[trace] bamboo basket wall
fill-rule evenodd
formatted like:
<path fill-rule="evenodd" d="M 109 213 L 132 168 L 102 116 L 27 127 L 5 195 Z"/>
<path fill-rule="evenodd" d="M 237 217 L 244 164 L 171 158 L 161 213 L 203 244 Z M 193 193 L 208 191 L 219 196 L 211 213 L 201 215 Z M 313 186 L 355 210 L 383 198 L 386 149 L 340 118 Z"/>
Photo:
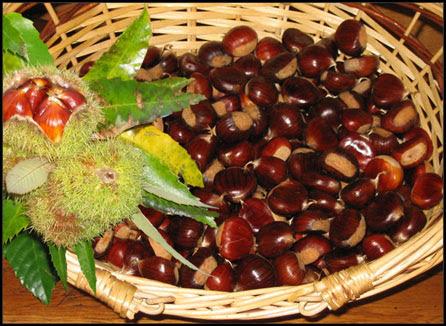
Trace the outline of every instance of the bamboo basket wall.
<path fill-rule="evenodd" d="M 156 3 L 147 5 L 151 17 L 153 34 L 149 44 L 160 46 L 168 44 L 179 54 L 189 51 L 195 52 L 207 40 L 221 40 L 225 32 L 234 26 L 244 24 L 253 27 L 258 33 L 259 37 L 272 36 L 280 39 L 285 28 L 294 27 L 313 36 L 315 40 L 331 35 L 343 20 L 353 18 L 361 21 L 365 24 L 369 38 L 367 50 L 381 57 L 380 72 L 397 74 L 403 82 L 418 110 L 421 125 L 432 138 L 434 150 L 431 162 L 436 172 L 443 176 L 443 77 L 437 61 L 443 55 L 443 45 L 433 56 L 409 34 L 421 16 L 443 23 L 442 4 L 425 3 L 409 5 L 415 8 L 414 15 L 408 27 L 404 28 L 390 20 L 371 5 L 332 3 L 328 4 L 282 3 Z M 137 312 L 153 315 L 162 314 L 208 320 L 249 320 L 294 315 L 313 316 L 326 309 L 335 310 L 349 302 L 363 299 L 397 286 L 428 270 L 443 261 L 443 202 L 427 212 L 428 222 L 424 230 L 388 254 L 370 263 L 365 263 L 325 277 L 321 281 L 297 286 L 285 286 L 230 293 L 182 288 L 134 276 L 129 276 L 103 262 L 96 261 L 98 282 L 96 297 L 107 304 L 124 318 L 133 319 Z M 115 41 L 117 37 L 141 12 L 143 4 L 131 4 L 109 3 L 87 4 L 69 18 L 62 21 L 51 4 L 45 3 L 45 7 L 54 26 L 53 33 L 47 33 L 45 40 L 59 67 L 78 71 L 84 62 L 98 59 Z M 76 256 L 68 251 L 67 257 L 69 283 L 93 295 L 81 271 Z M 24 4 L 3 4 L 4 12 L 17 11 Z M 399 37 L 389 32 L 391 26 L 398 33 L 399 27 Z"/>

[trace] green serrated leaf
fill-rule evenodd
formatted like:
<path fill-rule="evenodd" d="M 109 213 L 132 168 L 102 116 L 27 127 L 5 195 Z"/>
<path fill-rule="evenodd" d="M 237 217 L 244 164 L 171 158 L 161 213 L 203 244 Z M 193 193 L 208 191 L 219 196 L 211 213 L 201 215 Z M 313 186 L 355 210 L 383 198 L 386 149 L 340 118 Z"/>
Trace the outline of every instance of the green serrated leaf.
<path fill-rule="evenodd" d="M 166 214 L 173 215 L 177 215 L 186 216 L 192 218 L 201 223 L 209 225 L 211 227 L 216 228 L 217 226 L 214 218 L 218 217 L 218 213 L 207 209 L 193 206 L 177 204 L 171 201 L 166 200 L 148 192 L 144 192 L 143 197 L 143 202 L 144 206 L 153 208 Z"/>
<path fill-rule="evenodd" d="M 167 165 L 174 174 L 181 175 L 185 183 L 197 187 L 203 187 L 203 177 L 196 163 L 190 156 L 184 147 L 183 147 L 167 134 L 152 126 L 143 126 L 126 131 L 119 136 L 146 152 L 159 159 L 163 164 Z"/>
<path fill-rule="evenodd" d="M 153 122 L 156 118 L 166 116 L 174 112 L 179 111 L 192 104 L 196 104 L 204 98 L 203 95 L 186 93 L 177 94 L 171 89 L 167 87 L 158 87 L 154 86 L 150 83 L 140 83 L 134 80 L 123 80 L 115 78 L 110 80 L 104 79 L 100 80 L 96 80 L 89 86 L 104 99 L 103 112 L 106 120 L 105 124 L 118 127 L 128 123 L 130 120 L 135 125 Z M 119 89 L 119 92 L 115 91 Z"/>
<path fill-rule="evenodd" d="M 120 36 L 113 46 L 97 60 L 89 72 L 83 78 L 88 82 L 103 79 L 108 79 L 119 78 L 123 80 L 129 80 L 133 78 L 143 61 L 148 45 L 151 34 L 151 29 L 148 11 L 145 7 L 141 14 Z"/>
<path fill-rule="evenodd" d="M 153 87 L 157 87 L 168 88 L 172 90 L 174 92 L 181 90 L 182 88 L 186 86 L 190 83 L 190 79 L 179 77 L 171 77 L 163 79 L 162 79 L 149 82 Z"/>
<path fill-rule="evenodd" d="M 73 248 L 78 258 L 81 269 L 86 278 L 88 282 L 90 287 L 96 295 L 96 271 L 93 248 L 90 241 L 83 240 L 78 242 Z"/>
<path fill-rule="evenodd" d="M 2 226 L 3 244 L 9 242 L 12 238 L 18 234 L 30 224 L 29 218 L 25 214 L 25 208 L 22 203 L 18 202 L 8 199 L 3 199 L 2 216 Z"/>
<path fill-rule="evenodd" d="M 9 51 L 14 54 L 19 55 L 27 60 L 28 58 L 26 49 L 25 42 L 18 31 L 12 26 L 10 20 L 4 17 L 2 24 L 3 32 L 2 47 L 3 51 Z"/>
<path fill-rule="evenodd" d="M 48 244 L 48 246 L 51 257 L 52 262 L 65 290 L 69 289 L 68 288 L 68 284 L 67 277 L 68 279 L 66 256 L 65 257 L 66 252 L 66 248 L 57 246 L 53 244 Z"/>
<path fill-rule="evenodd" d="M 9 73 L 22 68 L 26 66 L 26 63 L 22 58 L 7 51 L 3 51 L 2 66 L 3 64 L 3 73 Z"/>
<path fill-rule="evenodd" d="M 178 204 L 209 208 L 213 207 L 203 203 L 189 191 L 187 186 L 179 181 L 177 176 L 170 171 L 159 159 L 150 154 L 146 153 L 145 165 L 143 173 L 144 178 L 143 183 L 143 189 L 160 197 L 174 202 Z"/>
<path fill-rule="evenodd" d="M 5 247 L 5 257 L 13 269 L 16 275 L 24 286 L 35 296 L 44 303 L 48 304 L 51 298 L 51 294 L 56 282 L 56 277 L 53 273 L 51 262 L 46 248 L 43 244 L 41 240 L 26 232 L 23 232 L 18 235 L 9 243 Z"/>
<path fill-rule="evenodd" d="M 179 261 L 190 268 L 194 270 L 200 270 L 196 266 L 191 263 L 186 259 L 172 247 L 171 247 L 152 224 L 141 212 L 136 214 L 132 215 L 131 219 L 140 230 L 141 230 L 148 236 L 157 242 L 167 251 L 174 257 Z"/>
<path fill-rule="evenodd" d="M 54 60 L 48 50 L 47 46 L 40 38 L 39 33 L 33 25 L 32 21 L 23 17 L 21 14 L 15 13 L 9 13 L 3 16 L 3 18 L 10 26 L 18 32 L 14 36 L 20 35 L 21 40 L 14 40 L 15 42 L 19 42 L 21 47 L 24 49 L 21 51 L 26 53 L 25 58 L 29 65 L 33 66 L 54 64 Z M 3 31 L 3 37 L 5 37 L 5 31 Z"/>

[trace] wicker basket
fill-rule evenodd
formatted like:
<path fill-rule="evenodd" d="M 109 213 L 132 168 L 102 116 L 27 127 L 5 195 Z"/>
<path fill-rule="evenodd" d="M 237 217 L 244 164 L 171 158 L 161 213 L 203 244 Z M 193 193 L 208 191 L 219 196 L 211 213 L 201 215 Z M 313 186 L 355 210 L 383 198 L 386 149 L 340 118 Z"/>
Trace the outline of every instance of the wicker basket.
<path fill-rule="evenodd" d="M 421 125 L 431 136 L 435 148 L 431 162 L 436 172 L 443 176 L 443 104 L 442 99 L 443 85 L 442 66 L 437 62 L 443 52 L 443 46 L 432 56 L 410 33 L 421 16 L 442 23 L 443 15 L 441 4 L 404 4 L 416 11 L 407 29 L 391 20 L 372 5 L 355 4 L 255 3 L 236 4 L 210 3 L 195 4 L 177 3 L 157 3 L 148 5 L 152 22 L 153 36 L 150 41 L 151 45 L 171 44 L 178 54 L 188 51 L 194 51 L 207 40 L 219 40 L 228 29 L 239 24 L 251 25 L 258 33 L 260 38 L 267 36 L 279 38 L 287 27 L 296 27 L 318 39 L 330 35 L 343 20 L 353 18 L 361 21 L 366 25 L 369 38 L 367 51 L 381 55 L 381 71 L 397 74 L 403 82 L 419 112 Z M 133 319 L 136 312 L 152 315 L 162 314 L 208 320 L 250 320 L 300 314 L 306 316 L 313 316 L 326 309 L 334 310 L 351 301 L 363 299 L 399 285 L 428 270 L 443 261 L 443 201 L 438 206 L 426 212 L 428 222 L 424 230 L 388 254 L 370 263 L 365 263 L 331 275 L 313 283 L 297 286 L 286 286 L 231 293 L 181 288 L 143 278 L 125 275 L 104 262 L 97 262 L 97 298 L 104 302 L 123 317 Z M 46 30 L 45 40 L 59 67 L 65 67 L 78 71 L 84 62 L 98 59 L 104 51 L 110 47 L 119 35 L 141 12 L 144 5 L 111 3 L 89 4 L 61 20 L 53 6 L 45 3 L 53 27 Z M 68 251 L 67 257 L 69 283 L 93 295 L 81 271 L 76 256 Z M 3 4 L 4 12 L 21 11 L 23 4 Z"/>

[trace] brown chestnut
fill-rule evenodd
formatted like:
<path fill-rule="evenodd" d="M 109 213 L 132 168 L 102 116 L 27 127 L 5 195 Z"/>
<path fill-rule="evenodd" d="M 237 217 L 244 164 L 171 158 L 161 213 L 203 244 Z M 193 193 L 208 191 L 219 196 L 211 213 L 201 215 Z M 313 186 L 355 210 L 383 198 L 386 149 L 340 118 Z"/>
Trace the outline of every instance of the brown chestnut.
<path fill-rule="evenodd" d="M 169 232 L 175 244 L 176 245 L 182 248 L 192 248 L 196 247 L 198 241 L 202 235 L 203 231 L 203 224 L 191 218 L 187 217 L 181 217 L 177 223 L 179 224 L 173 229 L 173 232 Z"/>
<path fill-rule="evenodd" d="M 237 291 L 244 291 L 254 289 L 272 287 L 276 285 L 276 277 L 275 273 L 274 268 L 270 262 L 264 258 L 258 255 L 249 255 L 242 259 L 235 269 L 236 283 L 234 290 Z"/>
<path fill-rule="evenodd" d="M 296 233 L 320 232 L 324 233 L 328 232 L 330 224 L 329 216 L 327 212 L 320 209 L 314 208 L 311 207 L 302 212 L 296 215 L 292 220 L 291 225 L 291 229 Z"/>
<path fill-rule="evenodd" d="M 312 37 L 296 28 L 287 28 L 284 32 L 282 36 L 282 42 L 284 47 L 289 51 L 294 53 L 298 53 L 307 46 L 314 44 L 314 41 Z"/>
<path fill-rule="evenodd" d="M 374 198 L 376 189 L 374 183 L 371 179 L 363 177 L 356 180 L 350 183 L 341 190 L 340 195 L 341 199 L 348 205 L 352 206 L 359 209 L 364 207 Z"/>
<path fill-rule="evenodd" d="M 183 287 L 190 288 L 203 288 L 208 279 L 209 275 L 217 266 L 217 260 L 213 257 L 211 249 L 203 247 L 201 247 L 188 259 L 193 265 L 199 268 L 199 270 L 194 270 L 189 267 L 185 265 L 182 265 L 179 270 L 179 285 Z"/>
<path fill-rule="evenodd" d="M 252 165 L 259 185 L 266 189 L 270 189 L 286 179 L 288 175 L 287 171 L 287 167 L 286 163 L 282 160 L 276 157 L 272 156 L 262 156 L 251 163 Z"/>
<path fill-rule="evenodd" d="M 182 121 L 192 130 L 196 132 L 202 132 L 214 126 L 216 119 L 216 115 L 213 108 L 208 100 L 204 100 L 196 104 L 184 109 L 181 114 Z"/>
<path fill-rule="evenodd" d="M 212 87 L 208 78 L 204 75 L 198 72 L 193 72 L 190 77 L 193 80 L 187 85 L 186 89 L 188 93 L 199 94 L 204 95 L 207 99 L 211 99 L 212 95 Z"/>
<path fill-rule="evenodd" d="M 404 206 L 402 201 L 399 195 L 393 191 L 389 191 L 379 195 L 363 210 L 366 222 L 368 227 L 374 231 L 378 231 L 379 232 L 388 230 L 395 225 L 404 215 Z"/>
<path fill-rule="evenodd" d="M 302 49 L 298 54 L 297 60 L 299 69 L 303 76 L 311 78 L 316 78 L 320 76 L 322 72 L 327 70 L 336 63 L 335 62 L 330 52 L 327 48 L 317 45 L 309 45 Z"/>
<path fill-rule="evenodd" d="M 323 117 L 317 117 L 310 120 L 305 130 L 305 139 L 307 146 L 308 146 L 317 151 L 322 151 L 334 148 L 338 145 L 338 140 L 336 134 L 329 124 Z"/>
<path fill-rule="evenodd" d="M 334 177 L 340 180 L 348 182 L 352 180 L 358 176 L 359 172 L 358 162 L 354 156 L 345 150 L 339 147 L 322 152 L 320 159 L 321 165 L 325 171 Z"/>
<path fill-rule="evenodd" d="M 207 166 L 212 160 L 215 154 L 217 140 L 216 137 L 210 134 L 201 134 L 194 137 L 190 142 L 186 144 L 185 148 L 191 157 L 197 164 L 201 172 L 205 172 Z"/>
<path fill-rule="evenodd" d="M 318 117 L 322 118 L 335 130 L 341 123 L 341 115 L 342 111 L 346 108 L 345 104 L 338 98 L 330 97 L 323 97 L 315 104 L 310 107 L 309 112 L 309 118 L 312 119 Z"/>
<path fill-rule="evenodd" d="M 386 155 L 379 155 L 372 159 L 367 165 L 364 170 L 364 175 L 372 179 L 376 178 L 377 186 L 377 191 L 380 193 L 397 189 L 403 182 L 404 174 L 403 170 L 400 164 L 393 157 Z"/>
<path fill-rule="evenodd" d="M 395 158 L 404 169 L 412 168 L 420 164 L 429 158 L 430 149 L 432 145 L 431 139 L 425 136 L 420 134 L 420 135 L 407 140 L 400 144 L 398 144 L 392 153 L 393 158 Z"/>
<path fill-rule="evenodd" d="M 329 236 L 330 240 L 338 247 L 353 247 L 360 243 L 364 237 L 366 233 L 366 223 L 364 217 L 357 210 L 346 208 L 339 214 L 332 219 L 330 223 Z"/>
<path fill-rule="evenodd" d="M 321 209 L 330 213 L 334 214 L 338 214 L 346 207 L 343 203 L 337 200 L 335 196 L 326 192 L 320 190 L 314 189 L 310 189 L 309 194 L 309 198 L 308 205 L 312 208 Z"/>
<path fill-rule="evenodd" d="M 86 61 L 81 67 L 79 71 L 79 77 L 82 77 L 86 75 L 90 70 L 93 66 L 95 62 L 93 61 Z"/>
<path fill-rule="evenodd" d="M 216 242 L 220 255 L 226 259 L 233 261 L 240 259 L 254 251 L 254 237 L 252 229 L 246 220 L 239 217 L 234 216 L 226 219 L 218 228 L 216 236 Z"/>
<path fill-rule="evenodd" d="M 294 104 L 299 108 L 306 108 L 310 107 L 316 103 L 320 99 L 321 95 L 319 89 L 312 83 L 308 80 L 304 78 L 296 77 L 290 77 L 285 80 L 282 86 L 281 91 L 282 96 L 285 102 L 292 104 Z"/>
<path fill-rule="evenodd" d="M 369 112 L 359 109 L 349 109 L 343 111 L 341 119 L 342 120 L 342 124 L 347 130 L 356 132 L 360 134 L 366 133 L 371 129 L 373 122 L 373 116 Z"/>
<path fill-rule="evenodd" d="M 353 74 L 336 71 L 333 67 L 330 69 L 325 71 L 321 74 L 320 79 L 323 85 L 330 93 L 335 94 L 346 91 L 351 89 L 355 86 L 356 82 L 356 78 Z"/>
<path fill-rule="evenodd" d="M 252 78 L 258 75 L 261 69 L 261 61 L 252 54 L 250 54 L 239 58 L 233 65 L 236 68 L 243 72 L 247 78 Z"/>
<path fill-rule="evenodd" d="M 217 123 L 215 127 L 215 133 L 219 139 L 226 143 L 236 143 L 245 140 L 249 137 L 252 130 L 253 124 L 253 120 L 249 114 L 245 112 L 239 111 L 234 111 L 227 114 L 220 119 Z"/>
<path fill-rule="evenodd" d="M 406 207 L 404 213 L 404 217 L 400 219 L 397 225 L 392 229 L 390 233 L 392 240 L 396 243 L 402 243 L 408 240 L 414 235 L 423 229 L 427 222 L 426 216 L 422 210 L 417 207 L 411 205 Z"/>
<path fill-rule="evenodd" d="M 339 143 L 339 147 L 343 149 L 354 156 L 358 162 L 360 170 L 364 170 L 367 165 L 376 155 L 375 150 L 370 140 L 365 136 L 353 131 L 348 131 L 341 137 Z"/>
<path fill-rule="evenodd" d="M 272 82 L 261 76 L 258 76 L 253 78 L 247 83 L 245 87 L 245 91 L 249 98 L 253 102 L 257 105 L 262 107 L 266 107 L 271 106 L 277 102 L 278 98 L 278 92 L 275 86 Z"/>
<path fill-rule="evenodd" d="M 317 153 L 311 149 L 303 147 L 304 148 L 299 148 L 294 150 L 290 156 L 287 162 L 288 168 L 293 178 L 300 180 L 303 174 L 309 171 L 317 170 L 319 167 L 319 161 L 318 157 L 319 157 Z"/>
<path fill-rule="evenodd" d="M 226 66 L 232 63 L 233 58 L 228 54 L 224 51 L 222 42 L 216 41 L 207 41 L 199 48 L 198 53 L 198 57 L 200 61 L 213 68 Z"/>
<path fill-rule="evenodd" d="M 385 129 L 378 127 L 373 127 L 371 132 L 368 136 L 372 146 L 374 148 L 377 155 L 390 155 L 395 149 L 398 145 L 398 138 L 391 132 Z"/>
<path fill-rule="evenodd" d="M 275 137 L 270 140 L 266 144 L 262 149 L 260 155 L 265 157 L 272 156 L 280 159 L 284 161 L 288 161 L 287 160 L 291 154 L 292 148 L 292 146 L 289 140 L 285 137 Z"/>
<path fill-rule="evenodd" d="M 278 103 L 269 110 L 269 118 L 270 134 L 271 138 L 275 137 L 280 136 L 291 138 L 296 138 L 300 136 L 302 132 L 303 126 L 303 121 L 302 116 L 298 108 L 294 105 L 286 103 Z"/>
<path fill-rule="evenodd" d="M 248 198 L 241 203 L 241 207 L 239 211 L 238 216 L 246 220 L 250 225 L 254 233 L 257 233 L 260 229 L 262 227 L 274 221 L 275 219 L 273 214 L 269 207 L 264 199 L 256 198 Z"/>
<path fill-rule="evenodd" d="M 234 144 L 224 145 L 218 150 L 218 160 L 222 163 L 227 167 L 234 166 L 242 167 L 250 161 L 254 159 L 254 151 L 253 144 L 246 140 L 239 143 Z"/>
<path fill-rule="evenodd" d="M 181 145 L 185 145 L 193 139 L 193 138 L 196 134 L 189 128 L 180 120 L 174 120 L 176 121 L 169 122 L 168 125 L 168 131 L 167 131 L 170 136 Z"/>
<path fill-rule="evenodd" d="M 404 86 L 401 80 L 397 76 L 388 73 L 384 73 L 379 76 L 374 82 L 371 95 L 374 102 L 378 107 L 383 108 L 388 108 L 402 101 L 406 93 Z"/>
<path fill-rule="evenodd" d="M 364 257 L 360 254 L 353 250 L 334 250 L 326 255 L 324 258 L 326 268 L 330 273 L 334 273 L 340 271 L 349 267 L 355 266 L 363 262 L 364 262 Z"/>
<path fill-rule="evenodd" d="M 124 266 L 124 262 L 129 245 L 129 240 L 125 239 L 120 239 L 115 237 L 112 241 L 111 247 L 109 249 L 106 256 L 105 260 L 110 263 L 119 268 L 121 268 Z"/>
<path fill-rule="evenodd" d="M 155 46 L 149 46 L 147 49 L 145 56 L 141 65 L 141 68 L 147 69 L 153 67 L 159 63 L 161 58 L 162 50 Z"/>
<path fill-rule="evenodd" d="M 339 192 L 341 188 L 341 184 L 338 180 L 334 178 L 317 171 L 308 171 L 303 174 L 300 180 L 304 185 L 310 188 L 322 191 L 336 196 Z"/>
<path fill-rule="evenodd" d="M 224 198 L 234 203 L 238 203 L 253 194 L 257 186 L 256 180 L 252 172 L 243 169 L 239 167 L 229 167 L 217 173 L 214 179 L 214 187 L 216 191 L 220 194 L 224 196 Z"/>
<path fill-rule="evenodd" d="M 234 272 L 232 267 L 229 263 L 225 262 L 225 263 L 220 264 L 215 268 L 207 279 L 204 287 L 206 290 L 223 291 L 229 292 L 233 291 L 234 285 Z"/>
<path fill-rule="evenodd" d="M 305 276 L 305 267 L 300 261 L 298 257 L 293 251 L 288 251 L 275 258 L 273 264 L 276 272 L 278 284 L 283 285 L 298 285 L 302 283 Z"/>
<path fill-rule="evenodd" d="M 266 61 L 265 62 L 261 70 L 261 74 L 265 77 L 275 82 L 278 82 L 287 78 L 291 76 L 296 72 L 297 68 L 297 60 L 294 54 L 287 52 L 282 52 L 276 56 Z"/>
<path fill-rule="evenodd" d="M 418 176 L 415 180 L 413 186 L 411 190 L 411 200 L 413 204 L 424 210 L 429 209 L 437 205 L 443 198 L 443 180 L 438 174 L 434 173 L 425 173 Z"/>
<path fill-rule="evenodd" d="M 183 75 L 187 77 L 191 76 L 192 73 L 197 72 L 207 76 L 210 68 L 208 65 L 200 60 L 197 55 L 188 52 L 181 55 L 178 59 L 179 67 Z"/>
<path fill-rule="evenodd" d="M 279 54 L 286 51 L 286 50 L 280 41 L 272 37 L 263 37 L 258 43 L 255 50 L 255 55 L 260 61 L 264 62 L 272 58 L 273 58 Z"/>
<path fill-rule="evenodd" d="M 209 74 L 209 77 L 212 84 L 217 90 L 226 94 L 237 94 L 244 90 L 243 89 L 248 79 L 244 73 L 240 70 L 233 66 L 226 66 L 212 69 Z"/>
<path fill-rule="evenodd" d="M 365 49 L 367 45 L 367 34 L 366 29 L 363 23 L 354 19 L 345 20 L 337 27 L 334 38 L 337 46 L 339 50 L 345 54 L 352 56 L 357 56 L 361 54 Z"/>
<path fill-rule="evenodd" d="M 368 261 L 374 260 L 384 255 L 389 252 L 395 248 L 395 246 L 392 241 L 387 235 L 383 234 L 370 234 L 365 237 L 362 243 L 362 247 L 363 251 L 366 256 Z"/>
<path fill-rule="evenodd" d="M 224 35 L 222 43 L 225 51 L 229 54 L 234 57 L 241 57 L 247 55 L 253 51 L 257 47 L 258 37 L 256 31 L 250 27 L 245 25 L 241 25 L 232 28 Z"/>
<path fill-rule="evenodd" d="M 292 250 L 296 253 L 303 265 L 308 265 L 314 262 L 332 250 L 332 246 L 329 240 L 323 236 L 318 234 L 308 234 L 293 245 Z"/>
<path fill-rule="evenodd" d="M 357 78 L 362 77 L 366 77 L 376 73 L 379 67 L 379 57 L 375 55 L 363 55 L 358 57 L 346 59 L 343 64 L 345 72 L 349 73 L 353 73 Z"/>
<path fill-rule="evenodd" d="M 228 95 L 223 97 L 222 97 L 215 101 L 212 105 L 218 117 L 221 117 L 230 112 L 237 111 L 239 111 L 241 108 L 240 100 L 239 96 L 233 95 Z"/>
<path fill-rule="evenodd" d="M 294 238 L 292 230 L 289 225 L 289 224 L 285 222 L 277 221 L 278 222 L 273 222 L 261 227 L 259 231 L 256 236 L 257 252 L 261 255 L 268 258 L 275 257 L 280 255 L 286 251 L 292 246 L 294 242 Z"/>
<path fill-rule="evenodd" d="M 299 182 L 291 179 L 287 179 L 276 186 L 270 191 L 267 197 L 267 203 L 271 210 L 277 214 L 287 216 L 295 214 L 302 211 L 305 207 L 307 203 L 307 199 L 308 193 L 304 186 Z"/>
<path fill-rule="evenodd" d="M 133 240 L 129 240 L 128 248 L 125 255 L 124 262 L 124 267 L 125 273 L 129 275 L 140 276 L 138 266 L 139 262 L 144 259 L 148 257 L 153 256 L 153 251 L 148 251 L 141 241 Z"/>
<path fill-rule="evenodd" d="M 397 104 L 390 109 L 381 119 L 381 126 L 385 129 L 394 133 L 403 133 L 408 131 L 414 127 L 419 124 L 419 116 L 414 104 L 411 100 L 406 100 Z"/>
<path fill-rule="evenodd" d="M 171 261 L 164 258 L 155 256 L 151 256 L 142 260 L 138 264 L 138 269 L 142 277 L 174 285 L 176 285 L 179 277 L 178 273 L 178 269 L 175 263 Z"/>

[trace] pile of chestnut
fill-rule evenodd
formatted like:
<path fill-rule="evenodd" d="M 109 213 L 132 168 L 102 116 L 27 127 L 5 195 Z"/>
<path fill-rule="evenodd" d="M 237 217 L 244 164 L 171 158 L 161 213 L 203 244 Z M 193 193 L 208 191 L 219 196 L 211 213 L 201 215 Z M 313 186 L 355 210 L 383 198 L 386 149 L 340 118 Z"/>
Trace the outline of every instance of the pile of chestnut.
<path fill-rule="evenodd" d="M 196 196 L 219 212 L 216 230 L 186 217 L 168 216 L 147 207 L 141 210 L 168 242 L 205 274 L 180 264 L 165 250 L 129 223 L 123 223 L 94 242 L 96 255 L 132 274 L 184 287 L 226 291 L 236 291 L 283 285 L 297 285 L 316 280 L 326 275 L 382 256 L 423 229 L 427 222 L 425 212 L 443 199 L 443 181 L 428 162 L 433 154 L 433 144 L 427 132 L 420 127 L 419 115 L 402 82 L 396 75 L 379 72 L 379 56 L 365 53 L 367 37 L 365 26 L 357 20 L 345 20 L 333 34 L 315 43 L 312 37 L 294 28 L 285 29 L 281 41 L 271 37 L 258 38 L 257 32 L 247 26 L 237 26 L 227 32 L 222 41 L 208 41 L 199 48 L 197 54 L 187 53 L 178 57 L 170 51 L 151 46 L 137 75 L 137 80 L 153 80 L 173 75 L 189 77 L 192 81 L 185 91 L 204 95 L 207 99 L 163 119 L 163 130 L 185 147 L 204 175 L 206 188 L 192 190 Z M 342 52 L 344 60 L 336 61 Z"/>

